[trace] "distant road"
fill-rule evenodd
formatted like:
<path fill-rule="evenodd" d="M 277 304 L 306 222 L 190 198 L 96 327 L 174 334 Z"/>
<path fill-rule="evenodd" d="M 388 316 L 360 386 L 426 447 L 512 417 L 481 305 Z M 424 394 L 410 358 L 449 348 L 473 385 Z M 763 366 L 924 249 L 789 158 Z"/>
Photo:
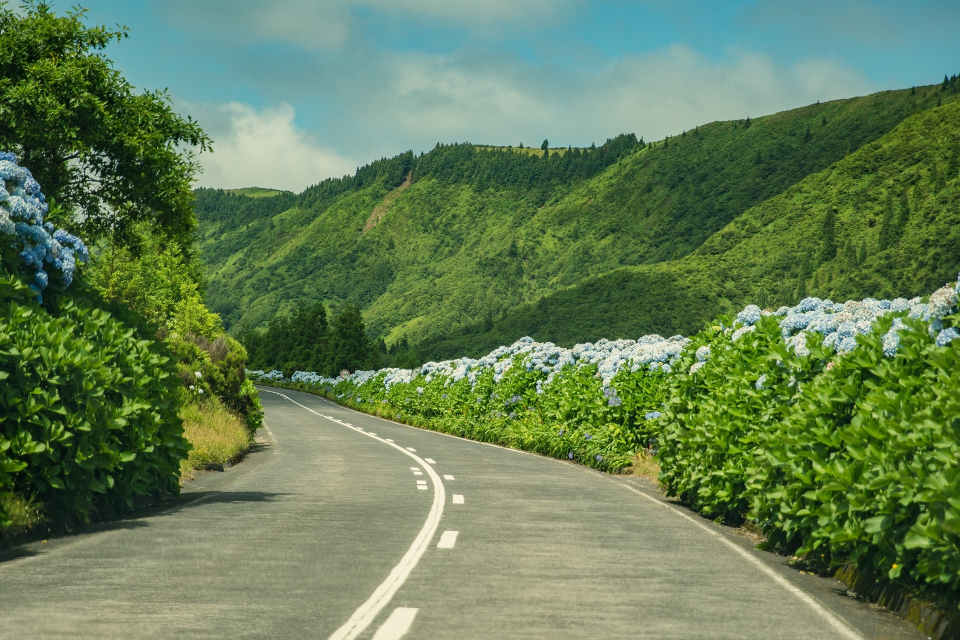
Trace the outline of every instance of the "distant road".
<path fill-rule="evenodd" d="M 839 582 L 800 574 L 771 554 L 753 550 L 750 542 L 663 499 L 648 481 L 600 474 L 581 466 L 411 428 L 354 412 L 306 394 L 265 390 L 262 394 L 270 444 L 237 467 L 201 477 L 172 508 L 75 536 L 0 553 L 0 638 L 230 638 L 495 639 L 502 638 L 811 639 L 915 639 L 925 637 L 906 623 L 845 596 Z"/>

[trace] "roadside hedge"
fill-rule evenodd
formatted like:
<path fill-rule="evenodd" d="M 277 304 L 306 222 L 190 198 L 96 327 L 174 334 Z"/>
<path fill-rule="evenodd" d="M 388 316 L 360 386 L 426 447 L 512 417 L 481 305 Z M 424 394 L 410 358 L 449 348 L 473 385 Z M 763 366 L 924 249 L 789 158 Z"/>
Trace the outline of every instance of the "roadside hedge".
<path fill-rule="evenodd" d="M 107 506 L 130 507 L 139 496 L 179 493 L 178 468 L 188 449 L 177 413 L 180 382 L 171 352 L 129 313 L 104 307 L 93 295 L 83 295 L 82 283 L 74 282 L 71 296 L 50 297 L 41 306 L 34 291 L 17 275 L 0 272 L 0 489 L 34 496 L 55 510 L 86 520 L 94 510 Z"/>

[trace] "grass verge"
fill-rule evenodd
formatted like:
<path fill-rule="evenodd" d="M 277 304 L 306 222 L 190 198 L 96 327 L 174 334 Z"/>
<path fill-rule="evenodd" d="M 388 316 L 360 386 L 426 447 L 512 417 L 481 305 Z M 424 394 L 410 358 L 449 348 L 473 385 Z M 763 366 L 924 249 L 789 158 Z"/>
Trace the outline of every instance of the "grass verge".
<path fill-rule="evenodd" d="M 0 529 L 1 533 L 12 535 L 28 529 L 42 522 L 44 517 L 41 505 L 34 500 L 12 492 L 1 492 L 0 497 L 0 513 L 5 514 L 7 520 Z"/>
<path fill-rule="evenodd" d="M 643 477 L 650 480 L 659 485 L 658 478 L 661 468 L 655 457 L 644 451 L 640 451 L 631 461 L 630 465 L 621 469 L 619 473 L 623 475 L 629 475 Z"/>
<path fill-rule="evenodd" d="M 192 446 L 188 457 L 180 462 L 181 480 L 192 478 L 197 470 L 214 468 L 227 462 L 237 462 L 247 453 L 253 441 L 252 435 L 242 419 L 232 413 L 216 398 L 210 398 L 202 402 L 188 401 L 181 407 L 180 416 L 184 422 L 184 435 Z"/>

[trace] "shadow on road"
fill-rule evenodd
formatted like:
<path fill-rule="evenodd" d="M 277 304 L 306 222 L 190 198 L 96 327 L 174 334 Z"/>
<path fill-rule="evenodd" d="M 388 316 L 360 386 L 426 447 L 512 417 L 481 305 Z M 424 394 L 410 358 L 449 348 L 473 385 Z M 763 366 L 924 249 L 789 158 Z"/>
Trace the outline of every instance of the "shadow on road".
<path fill-rule="evenodd" d="M 0 552 L 0 563 L 8 562 L 25 558 L 34 557 L 40 555 L 40 551 L 31 548 L 23 547 L 18 547 L 16 548 L 8 549 Z"/>
<path fill-rule="evenodd" d="M 171 516 L 186 509 L 201 508 L 216 504 L 239 504 L 272 502 L 292 494 L 271 492 L 247 491 L 217 491 L 210 490 L 188 493 L 148 507 L 143 507 L 131 514 L 115 519 L 78 527 L 66 527 L 62 524 L 49 526 L 42 530 L 36 530 L 6 541 L 5 548 L 0 548 L 0 564 L 16 560 L 42 555 L 45 551 L 44 545 L 49 541 L 56 544 L 74 537 L 112 531 L 137 529 L 149 527 L 151 518 Z"/>
<path fill-rule="evenodd" d="M 212 504 L 256 503 L 261 502 L 273 502 L 286 496 L 295 495 L 287 493 L 252 491 L 222 491 L 209 490 L 205 491 L 196 491 L 171 500 L 165 505 L 156 509 L 155 513 L 167 514 L 189 508 L 203 507 Z"/>

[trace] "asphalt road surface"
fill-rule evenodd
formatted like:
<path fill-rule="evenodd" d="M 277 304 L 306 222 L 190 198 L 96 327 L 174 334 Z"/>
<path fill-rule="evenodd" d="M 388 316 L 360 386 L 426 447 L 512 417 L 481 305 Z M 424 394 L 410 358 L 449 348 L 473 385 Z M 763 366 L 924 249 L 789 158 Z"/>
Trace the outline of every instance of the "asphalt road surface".
<path fill-rule="evenodd" d="M 172 505 L 135 518 L 0 553 L 0 638 L 179 638 L 496 639 L 501 638 L 812 639 L 913 639 L 926 637 L 896 617 L 847 596 L 840 582 L 799 573 L 772 554 L 754 550 L 751 542 L 664 499 L 647 480 L 606 475 L 577 465 L 407 427 L 354 412 L 306 394 L 263 390 L 267 444 L 239 465 L 222 473 L 205 473 Z"/>

